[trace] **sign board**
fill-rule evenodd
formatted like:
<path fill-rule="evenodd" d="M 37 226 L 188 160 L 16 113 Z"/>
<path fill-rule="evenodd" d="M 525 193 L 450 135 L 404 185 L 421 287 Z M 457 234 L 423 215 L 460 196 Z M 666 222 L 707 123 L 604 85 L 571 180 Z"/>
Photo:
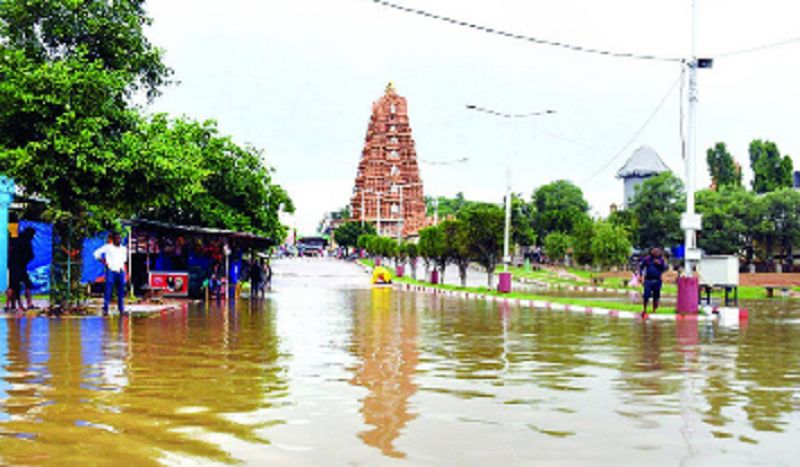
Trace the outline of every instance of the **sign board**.
<path fill-rule="evenodd" d="M 165 296 L 184 297 L 188 297 L 189 285 L 189 276 L 188 272 L 156 271 L 150 271 L 148 285 L 151 290 L 162 290 Z"/>

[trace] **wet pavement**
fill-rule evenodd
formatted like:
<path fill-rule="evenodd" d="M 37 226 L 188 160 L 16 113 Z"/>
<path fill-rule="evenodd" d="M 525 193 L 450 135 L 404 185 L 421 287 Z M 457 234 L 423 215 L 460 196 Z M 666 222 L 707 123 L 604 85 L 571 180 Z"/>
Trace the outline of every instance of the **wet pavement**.
<path fill-rule="evenodd" d="M 751 319 L 739 330 L 691 322 L 647 322 L 524 309 L 367 286 L 368 276 L 354 264 L 318 259 L 276 261 L 273 291 L 266 300 L 217 306 L 191 305 L 185 311 L 146 318 L 90 318 L 82 319 L 10 318 L 0 320 L 0 457 L 3 464 L 206 464 L 239 463 L 257 465 L 649 465 L 796 465 L 800 451 L 800 309 L 797 301 L 748 302 Z"/>

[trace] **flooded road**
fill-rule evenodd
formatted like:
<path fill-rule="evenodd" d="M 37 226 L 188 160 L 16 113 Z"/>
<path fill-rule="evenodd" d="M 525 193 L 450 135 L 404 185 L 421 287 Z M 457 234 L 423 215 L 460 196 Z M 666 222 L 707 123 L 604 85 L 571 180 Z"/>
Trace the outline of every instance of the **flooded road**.
<path fill-rule="evenodd" d="M 644 322 L 525 309 L 384 289 L 365 288 L 366 275 L 354 265 L 325 260 L 294 260 L 275 263 L 274 294 L 260 302 L 243 301 L 232 307 L 193 305 L 181 313 L 135 319 L 0 319 L 0 458 L 3 464 L 117 463 L 121 465 L 238 463 L 260 465 L 605 465 L 609 466 L 748 465 L 796 465 L 800 456 L 800 312 L 797 302 L 777 301 L 750 304 L 751 320 L 742 330 L 685 322 Z"/>

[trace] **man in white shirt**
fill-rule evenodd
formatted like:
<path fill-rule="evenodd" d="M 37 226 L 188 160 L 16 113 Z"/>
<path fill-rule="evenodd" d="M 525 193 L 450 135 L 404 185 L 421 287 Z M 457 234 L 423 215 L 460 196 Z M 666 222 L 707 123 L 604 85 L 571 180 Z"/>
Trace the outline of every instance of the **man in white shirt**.
<path fill-rule="evenodd" d="M 114 288 L 117 290 L 118 308 L 121 315 L 125 315 L 124 305 L 125 285 L 125 265 L 127 261 L 127 248 L 121 245 L 121 236 L 118 232 L 108 235 L 111 242 L 106 244 L 99 248 L 94 252 L 94 258 L 102 262 L 106 268 L 105 287 L 103 310 L 103 315 L 107 315 Z"/>

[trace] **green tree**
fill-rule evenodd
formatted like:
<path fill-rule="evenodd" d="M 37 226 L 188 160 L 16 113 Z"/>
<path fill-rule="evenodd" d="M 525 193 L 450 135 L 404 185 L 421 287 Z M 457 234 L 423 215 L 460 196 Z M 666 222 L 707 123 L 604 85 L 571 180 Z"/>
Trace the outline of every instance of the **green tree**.
<path fill-rule="evenodd" d="M 611 212 L 607 220 L 616 226 L 620 227 L 625 231 L 627 240 L 628 239 L 633 245 L 637 237 L 639 224 L 634 211 L 630 209 L 621 209 Z"/>
<path fill-rule="evenodd" d="M 145 0 L 110 1 L 100 0 L 5 0 L 0 3 L 0 34 L 9 48 L 23 52 L 27 59 L 36 64 L 66 62 L 77 59 L 100 65 L 102 69 L 120 75 L 126 83 L 125 94 L 129 96 L 138 91 L 145 91 L 150 98 L 156 96 L 163 85 L 167 83 L 171 70 L 163 63 L 161 51 L 150 43 L 144 29 L 152 23 L 145 11 Z"/>
<path fill-rule="evenodd" d="M 584 265 L 592 264 L 594 259 L 593 238 L 594 240 L 596 224 L 587 217 L 576 224 L 573 230 L 572 239 L 573 256 L 576 263 Z"/>
<path fill-rule="evenodd" d="M 685 196 L 682 182 L 670 172 L 665 172 L 646 180 L 638 187 L 631 203 L 630 209 L 634 212 L 639 224 L 636 244 L 639 248 L 647 249 L 653 246 L 668 246 L 681 242 L 682 232 L 680 225 L 681 214 L 685 208 Z"/>
<path fill-rule="evenodd" d="M 426 276 L 432 267 L 437 268 L 437 259 L 441 257 L 444 246 L 442 231 L 435 226 L 430 226 L 422 229 L 418 232 L 419 238 L 419 253 L 425 264 Z"/>
<path fill-rule="evenodd" d="M 728 150 L 725 143 L 719 142 L 712 147 L 708 149 L 706 155 L 707 164 L 710 176 L 715 185 L 718 189 L 730 186 L 737 187 L 742 185 L 742 175 L 740 167 L 736 164 L 733 157 Z"/>
<path fill-rule="evenodd" d="M 493 285 L 493 278 L 494 272 L 501 258 L 501 249 L 503 241 L 504 223 L 504 212 L 502 208 L 490 203 L 477 203 L 462 210 L 459 217 L 465 226 L 464 234 L 467 239 L 467 247 L 470 257 L 483 267 L 487 273 L 487 283 L 490 289 Z"/>
<path fill-rule="evenodd" d="M 208 174 L 202 180 L 202 190 L 190 199 L 176 199 L 170 205 L 144 211 L 145 216 L 180 224 L 197 225 L 256 233 L 269 236 L 279 241 L 285 237 L 286 229 L 279 221 L 280 212 L 293 212 L 294 207 L 286 192 L 279 186 L 272 183 L 272 170 L 265 165 L 263 153 L 255 148 L 239 146 L 228 137 L 219 135 L 215 121 L 208 121 L 201 123 L 183 119 L 172 122 L 160 122 L 156 118 L 157 129 L 145 138 L 144 150 L 152 149 L 150 142 L 163 139 L 172 143 L 164 145 L 161 151 L 197 151 L 200 155 L 199 169 Z"/>
<path fill-rule="evenodd" d="M 781 254 L 788 264 L 792 264 L 794 247 L 800 240 L 800 193 L 792 189 L 784 188 L 767 194 L 764 198 L 765 220 L 767 227 L 762 233 L 766 248 L 766 255 L 768 259 L 772 259 L 774 247 L 778 247 Z"/>
<path fill-rule="evenodd" d="M 349 254 L 349 248 L 365 248 L 365 243 L 360 242 L 361 236 L 372 235 L 376 233 L 375 229 L 371 224 L 358 222 L 359 221 L 349 221 L 351 222 L 346 222 L 335 229 L 333 236 L 337 244 L 344 247 Z"/>
<path fill-rule="evenodd" d="M 626 264 L 632 251 L 632 247 L 623 228 L 606 221 L 601 221 L 596 224 L 595 229 L 595 234 L 591 242 L 591 249 L 595 264 L 605 269 L 615 266 L 620 266 Z"/>
<path fill-rule="evenodd" d="M 782 157 L 776 144 L 770 141 L 754 140 L 749 147 L 749 152 L 751 167 L 754 174 L 754 178 L 752 182 L 753 191 L 760 194 L 766 193 L 784 188 L 791 188 L 793 185 L 793 163 L 791 157 L 787 155 Z"/>
<path fill-rule="evenodd" d="M 764 202 L 760 197 L 741 188 L 722 187 L 717 191 L 704 190 L 697 192 L 697 210 L 702 216 L 703 227 L 698 237 L 698 246 L 709 254 L 734 254 L 745 253 L 749 263 L 753 260 L 753 240 L 766 230 L 764 224 Z"/>
<path fill-rule="evenodd" d="M 584 198 L 581 189 L 569 181 L 559 180 L 540 187 L 533 193 L 533 201 L 535 212 L 535 220 L 537 238 L 543 240 L 550 232 L 560 232 L 571 234 L 577 224 L 588 218 L 589 204 Z"/>
<path fill-rule="evenodd" d="M 469 248 L 467 228 L 464 221 L 459 219 L 444 221 L 440 226 L 444 234 L 445 250 L 448 261 L 454 264 L 458 267 L 460 280 L 462 286 L 466 287 L 467 272 L 471 259 L 471 254 Z"/>
<path fill-rule="evenodd" d="M 563 261 L 572 245 L 572 238 L 567 234 L 560 232 L 552 232 L 545 237 L 544 246 L 545 253 L 551 262 L 559 262 Z"/>
<path fill-rule="evenodd" d="M 412 277 L 415 281 L 417 278 L 417 263 L 419 255 L 419 248 L 417 244 L 410 242 L 406 244 L 406 254 L 409 261 L 412 273 Z"/>
<path fill-rule="evenodd" d="M 139 183 L 161 175 L 149 169 L 163 165 L 158 161 L 141 165 L 144 156 L 135 154 L 127 144 L 135 140 L 135 129 L 140 120 L 129 101 L 138 90 L 154 97 L 170 72 L 161 61 L 160 52 L 147 41 L 142 29 L 149 22 L 139 2 L 122 2 L 47 0 L 5 0 L 0 3 L 0 171 L 12 176 L 28 193 L 41 195 L 49 200 L 46 216 L 53 222 L 57 235 L 64 243 L 63 248 L 56 248 L 51 280 L 51 305 L 69 307 L 68 298 L 80 299 L 77 282 L 67 283 L 66 277 L 80 277 L 77 270 L 65 275 L 66 253 L 79 245 L 85 235 L 113 224 L 140 207 L 162 203 L 166 199 L 192 192 L 183 186 L 165 192 L 134 185 L 129 192 L 112 181 L 135 179 Z M 174 167 L 185 174 L 192 185 L 194 165 Z"/>
<path fill-rule="evenodd" d="M 460 211 L 475 203 L 472 201 L 466 200 L 462 192 L 458 192 L 453 198 L 448 198 L 443 196 L 435 197 L 425 197 L 426 209 L 427 216 L 433 216 L 438 210 L 438 215 L 440 219 L 457 216 Z"/>
<path fill-rule="evenodd" d="M 429 227 L 425 229 L 425 240 L 424 244 L 427 252 L 433 262 L 435 268 L 439 271 L 440 277 L 440 282 L 444 282 L 445 271 L 447 265 L 450 261 L 452 251 L 450 249 L 445 236 L 445 227 L 452 221 L 446 220 L 438 225 Z M 422 236 L 420 238 L 422 243 Z"/>
<path fill-rule="evenodd" d="M 527 247 L 534 245 L 536 240 L 536 232 L 533 227 L 534 219 L 534 211 L 532 203 L 526 203 L 520 194 L 512 194 L 511 215 L 511 236 L 512 244 Z"/>

